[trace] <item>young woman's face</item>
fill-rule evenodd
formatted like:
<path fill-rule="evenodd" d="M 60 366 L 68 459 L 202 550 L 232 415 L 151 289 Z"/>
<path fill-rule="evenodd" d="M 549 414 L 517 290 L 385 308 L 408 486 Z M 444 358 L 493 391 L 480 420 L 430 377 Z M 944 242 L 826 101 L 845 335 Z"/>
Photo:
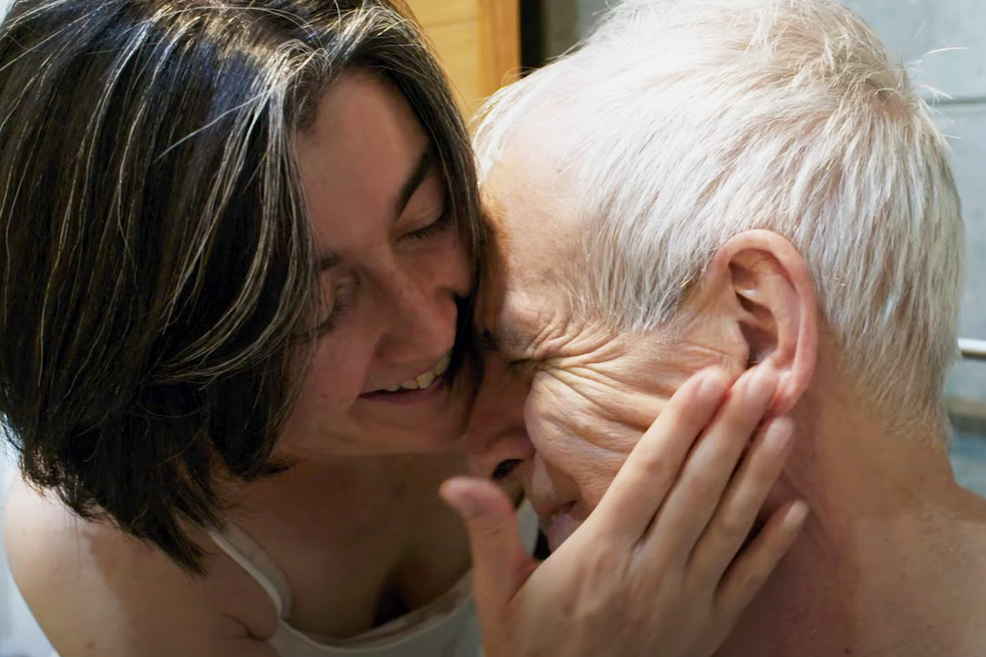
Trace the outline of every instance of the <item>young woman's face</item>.
<path fill-rule="evenodd" d="M 330 87 L 321 100 L 315 125 L 296 138 L 298 162 L 322 268 L 321 273 L 324 307 L 314 359 L 279 446 L 292 456 L 351 455 L 422 452 L 447 448 L 462 436 L 475 383 L 462 371 L 452 379 L 445 370 L 455 341 L 459 302 L 471 292 L 472 269 L 465 245 L 458 238 L 447 202 L 441 167 L 424 132 L 403 95 L 387 83 L 367 73 L 348 73 Z"/>

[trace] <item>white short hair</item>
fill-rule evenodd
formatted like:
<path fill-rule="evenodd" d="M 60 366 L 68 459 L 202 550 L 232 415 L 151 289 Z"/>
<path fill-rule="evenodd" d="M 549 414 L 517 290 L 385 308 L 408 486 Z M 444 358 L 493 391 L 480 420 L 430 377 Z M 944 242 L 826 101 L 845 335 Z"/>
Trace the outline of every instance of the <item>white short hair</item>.
<path fill-rule="evenodd" d="M 803 253 L 814 277 L 820 308 L 839 341 L 842 364 L 881 406 L 899 411 L 938 409 L 943 378 L 956 353 L 955 338 L 964 249 L 960 204 L 947 160 L 947 144 L 901 66 L 892 64 L 876 34 L 853 12 L 828 0 L 630 0 L 612 10 L 598 30 L 573 52 L 496 94 L 481 113 L 475 140 L 482 179 L 487 175 L 516 126 L 532 115 L 548 116 L 570 145 L 566 157 L 576 176 L 576 201 L 585 230 L 582 242 L 588 264 L 577 299 L 622 330 L 647 330 L 672 320 L 691 281 L 697 281 L 717 249 L 730 237 L 747 229 L 766 228 L 785 236 Z"/>

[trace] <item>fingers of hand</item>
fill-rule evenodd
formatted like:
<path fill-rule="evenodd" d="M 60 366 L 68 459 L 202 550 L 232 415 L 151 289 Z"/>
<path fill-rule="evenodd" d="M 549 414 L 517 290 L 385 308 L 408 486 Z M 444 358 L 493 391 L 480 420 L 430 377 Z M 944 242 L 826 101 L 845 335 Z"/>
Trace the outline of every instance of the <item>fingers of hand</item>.
<path fill-rule="evenodd" d="M 789 418 L 776 418 L 763 427 L 740 467 L 735 473 L 719 506 L 696 546 L 689 564 L 690 578 L 707 586 L 715 587 L 747 537 L 767 497 L 781 473 L 788 457 L 792 443 L 793 423 Z"/>
<path fill-rule="evenodd" d="M 683 567 L 717 507 L 740 458 L 767 410 L 776 390 L 777 376 L 773 369 L 763 367 L 756 367 L 744 374 L 730 392 L 729 398 L 719 411 L 693 449 L 664 506 L 659 512 L 651 530 L 644 558 L 648 558 L 646 552 L 656 553 L 657 562 L 670 558 Z"/>
<path fill-rule="evenodd" d="M 466 526 L 473 562 L 473 588 L 481 616 L 492 616 L 499 613 L 509 602 L 521 587 L 535 565 L 521 544 L 514 508 L 507 496 L 498 486 L 487 480 L 459 477 L 444 482 L 440 489 L 441 498 L 458 512 Z"/>
<path fill-rule="evenodd" d="M 808 512 L 808 506 L 802 501 L 794 501 L 775 511 L 761 531 L 740 554 L 729 568 L 718 589 L 715 606 L 716 623 L 734 625 L 739 615 L 749 604 L 796 540 L 804 525 Z"/>
<path fill-rule="evenodd" d="M 583 527 L 587 532 L 596 531 L 606 535 L 622 535 L 635 543 L 647 530 L 679 473 L 681 466 L 700 432 L 708 423 L 719 406 L 729 383 L 726 373 L 718 369 L 703 370 L 682 385 L 635 447 L 599 504 Z"/>

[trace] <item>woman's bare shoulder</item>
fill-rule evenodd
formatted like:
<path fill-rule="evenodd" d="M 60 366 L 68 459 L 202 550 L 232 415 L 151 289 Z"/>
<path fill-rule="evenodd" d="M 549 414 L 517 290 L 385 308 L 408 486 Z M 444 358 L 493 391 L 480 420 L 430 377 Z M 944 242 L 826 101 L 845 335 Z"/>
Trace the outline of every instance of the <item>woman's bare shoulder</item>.
<path fill-rule="evenodd" d="M 188 655 L 192 657 L 217 657 L 235 654 L 263 656 L 271 654 L 267 645 L 251 637 L 251 631 L 217 602 L 217 581 L 188 574 L 155 547 L 123 534 L 110 523 L 86 521 L 77 517 L 53 495 L 43 495 L 15 477 L 4 512 L 4 544 L 15 581 L 36 618 L 62 657 L 97 655 L 111 657 L 137 655 Z"/>
<path fill-rule="evenodd" d="M 12 483 L 5 503 L 3 523 L 5 547 L 14 567 L 27 567 L 30 571 L 36 566 L 46 566 L 39 575 L 61 576 L 61 571 L 74 570 L 79 564 L 96 555 L 90 549 L 96 546 L 115 547 L 117 551 L 125 551 L 126 544 L 125 537 L 110 525 L 85 521 L 75 515 L 52 493 L 44 493 L 29 485 L 17 474 Z"/>

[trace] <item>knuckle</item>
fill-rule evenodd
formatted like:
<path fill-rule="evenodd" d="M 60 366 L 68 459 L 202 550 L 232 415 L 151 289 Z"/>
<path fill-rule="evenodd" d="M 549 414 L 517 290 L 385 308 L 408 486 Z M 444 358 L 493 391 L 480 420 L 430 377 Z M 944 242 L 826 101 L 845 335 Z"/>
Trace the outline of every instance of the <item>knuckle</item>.
<path fill-rule="evenodd" d="M 731 580 L 725 599 L 729 602 L 727 609 L 735 612 L 737 607 L 742 606 L 758 589 L 765 579 L 760 577 L 759 573 L 747 569 L 743 572 Z"/>
<path fill-rule="evenodd" d="M 738 517 L 738 510 L 734 509 L 726 509 L 722 516 L 717 523 L 717 532 L 723 542 L 730 545 L 734 544 L 738 544 L 745 540 L 748 533 L 746 524 L 742 518 Z"/>
<path fill-rule="evenodd" d="M 688 486 L 695 497 L 699 500 L 706 500 L 710 503 L 718 500 L 721 494 L 719 482 L 716 477 L 706 472 L 700 470 L 688 472 Z"/>
<path fill-rule="evenodd" d="M 504 529 L 500 523 L 486 519 L 474 521 L 472 528 L 476 537 L 484 542 L 494 541 L 502 537 Z"/>
<path fill-rule="evenodd" d="M 674 478 L 677 473 L 676 470 L 666 457 L 662 457 L 657 450 L 648 450 L 639 461 L 639 475 L 644 481 L 650 482 L 648 486 L 665 484 Z"/>

